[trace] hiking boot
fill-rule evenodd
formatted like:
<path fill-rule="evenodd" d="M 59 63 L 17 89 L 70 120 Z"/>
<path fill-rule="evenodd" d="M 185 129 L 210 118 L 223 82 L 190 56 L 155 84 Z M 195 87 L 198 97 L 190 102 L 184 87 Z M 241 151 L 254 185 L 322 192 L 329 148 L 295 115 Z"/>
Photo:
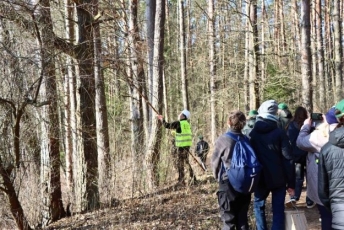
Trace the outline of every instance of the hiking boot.
<path fill-rule="evenodd" d="M 291 203 L 292 202 L 296 202 L 295 203 L 299 200 L 297 198 L 293 196 L 293 197 L 290 198 Z"/>
<path fill-rule="evenodd" d="M 317 204 L 314 202 L 306 202 L 307 204 L 307 208 L 311 209 L 312 208 Z"/>

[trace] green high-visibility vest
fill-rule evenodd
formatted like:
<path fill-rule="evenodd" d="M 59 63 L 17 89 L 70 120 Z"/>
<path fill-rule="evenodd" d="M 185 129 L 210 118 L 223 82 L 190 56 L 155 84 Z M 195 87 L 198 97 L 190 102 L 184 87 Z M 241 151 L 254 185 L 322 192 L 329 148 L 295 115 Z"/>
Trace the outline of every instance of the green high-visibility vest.
<path fill-rule="evenodd" d="M 176 133 L 175 142 L 176 147 L 184 147 L 191 146 L 192 144 L 192 134 L 190 125 L 187 120 L 181 120 L 180 123 L 181 129 L 181 133 Z"/>

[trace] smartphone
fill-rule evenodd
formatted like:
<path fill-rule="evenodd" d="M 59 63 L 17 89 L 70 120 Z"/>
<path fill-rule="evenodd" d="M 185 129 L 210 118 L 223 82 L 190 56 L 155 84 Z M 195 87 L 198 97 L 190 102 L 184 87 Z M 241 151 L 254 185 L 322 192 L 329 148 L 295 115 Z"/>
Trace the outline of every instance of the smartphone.
<path fill-rule="evenodd" d="M 323 114 L 321 113 L 311 113 L 310 118 L 312 119 L 310 120 L 316 121 L 323 120 Z"/>

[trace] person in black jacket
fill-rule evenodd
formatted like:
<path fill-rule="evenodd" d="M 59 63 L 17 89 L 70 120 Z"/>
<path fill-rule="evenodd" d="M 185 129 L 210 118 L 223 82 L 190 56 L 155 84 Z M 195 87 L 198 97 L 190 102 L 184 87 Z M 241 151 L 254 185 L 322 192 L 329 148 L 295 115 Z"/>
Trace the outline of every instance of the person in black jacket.
<path fill-rule="evenodd" d="M 340 229 L 344 229 L 344 126 L 344 99 L 339 102 L 335 105 L 336 110 L 335 112 L 338 122 L 337 128 L 330 133 L 328 143 L 321 149 L 319 157 L 318 180 L 318 191 L 320 200 L 326 208 L 332 212 L 332 229 L 338 230 Z"/>
<path fill-rule="evenodd" d="M 308 112 L 304 107 L 300 106 L 295 109 L 293 120 L 292 119 L 288 126 L 287 133 L 291 143 L 293 157 L 295 164 L 295 174 L 296 178 L 295 185 L 295 196 L 290 197 L 290 201 L 298 201 L 300 197 L 302 190 L 304 179 L 306 167 L 306 157 L 308 152 L 299 148 L 296 143 L 300 130 L 304 122 L 308 117 Z M 306 198 L 307 207 L 310 208 L 314 207 L 315 203 L 307 197 Z"/>
<path fill-rule="evenodd" d="M 209 151 L 209 145 L 204 139 L 202 135 L 200 135 L 198 136 L 199 140 L 197 143 L 195 151 L 197 156 L 200 158 L 203 168 L 206 169 L 206 163 L 207 155 Z"/>
<path fill-rule="evenodd" d="M 288 137 L 284 129 L 278 127 L 279 117 L 277 116 L 278 104 L 273 100 L 268 100 L 261 104 L 258 110 L 258 115 L 257 120 L 253 129 L 250 133 L 250 139 L 252 146 L 255 151 L 258 158 L 263 167 L 262 174 L 260 178 L 258 187 L 254 193 L 254 208 L 257 230 L 268 230 L 265 214 L 265 208 L 266 200 L 270 192 L 272 193 L 272 207 L 273 217 L 271 230 L 280 230 L 285 228 L 285 218 L 284 214 L 286 189 L 291 197 L 294 195 L 295 180 L 295 168 L 291 151 L 291 146 Z"/>

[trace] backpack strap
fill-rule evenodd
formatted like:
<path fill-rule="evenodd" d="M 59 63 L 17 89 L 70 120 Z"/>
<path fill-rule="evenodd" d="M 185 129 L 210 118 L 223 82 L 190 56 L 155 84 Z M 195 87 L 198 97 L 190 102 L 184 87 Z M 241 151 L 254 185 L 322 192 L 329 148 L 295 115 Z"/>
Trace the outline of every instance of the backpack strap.
<path fill-rule="evenodd" d="M 232 139 L 236 141 L 240 140 L 239 139 L 239 136 L 231 132 L 227 132 L 226 135 L 230 137 Z"/>
<path fill-rule="evenodd" d="M 246 140 L 248 140 L 248 137 L 244 135 L 241 135 L 235 134 L 231 132 L 226 132 L 227 137 L 228 136 L 235 141 L 239 141 L 243 139 Z"/>

